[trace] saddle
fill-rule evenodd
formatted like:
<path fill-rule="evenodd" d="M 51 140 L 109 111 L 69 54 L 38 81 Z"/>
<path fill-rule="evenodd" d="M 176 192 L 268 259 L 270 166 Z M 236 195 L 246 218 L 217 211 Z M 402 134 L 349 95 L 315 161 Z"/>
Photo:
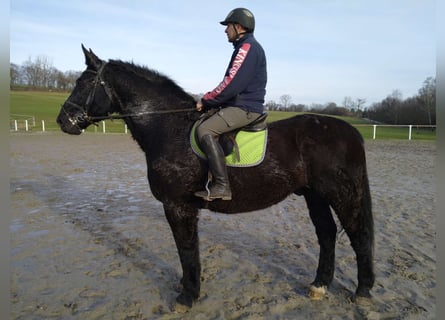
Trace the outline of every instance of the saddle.
<path fill-rule="evenodd" d="M 259 164 L 263 159 L 266 147 L 267 128 L 266 119 L 268 115 L 266 111 L 256 119 L 254 121 L 243 127 L 223 134 L 219 136 L 219 142 L 224 152 L 226 159 L 226 164 L 229 166 L 253 166 Z M 206 158 L 205 154 L 200 150 L 197 137 L 196 136 L 196 129 L 202 121 L 208 118 L 204 116 L 203 118 L 198 120 L 193 126 L 190 138 L 192 149 L 197 155 L 204 159 Z"/>
<path fill-rule="evenodd" d="M 266 129 L 267 125 L 266 123 L 266 119 L 268 115 L 267 112 L 263 112 L 257 119 L 245 126 L 237 129 L 233 131 L 228 132 L 224 134 L 220 135 L 219 140 L 220 145 L 221 145 L 224 152 L 225 156 L 227 156 L 233 152 L 235 152 L 237 160 L 240 161 L 239 147 L 236 140 L 236 137 L 239 131 L 254 132 L 258 132 Z"/>

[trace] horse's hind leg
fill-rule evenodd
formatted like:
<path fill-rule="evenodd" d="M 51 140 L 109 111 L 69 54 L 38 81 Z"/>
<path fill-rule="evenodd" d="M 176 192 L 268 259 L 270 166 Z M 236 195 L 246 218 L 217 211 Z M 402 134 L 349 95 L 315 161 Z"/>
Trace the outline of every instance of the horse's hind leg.
<path fill-rule="evenodd" d="M 181 306 L 192 307 L 193 301 L 199 297 L 200 291 L 200 274 L 201 272 L 199 250 L 198 225 L 198 210 L 195 208 L 190 208 L 186 206 L 168 206 L 164 204 L 164 211 L 172 231 L 177 248 L 183 272 L 183 276 L 181 281 L 182 287 L 182 292 L 176 299 L 177 303 L 175 307 L 176 311 L 186 311 L 181 309 Z"/>
<path fill-rule="evenodd" d="M 306 190 L 304 195 L 312 222 L 314 224 L 320 247 L 319 257 L 319 261 L 315 280 L 312 282 L 309 295 L 313 300 L 321 299 L 326 293 L 326 289 L 332 281 L 334 273 L 335 264 L 335 245 L 337 228 L 330 209 L 328 202 L 313 190 Z"/>
<path fill-rule="evenodd" d="M 374 230 L 370 194 L 366 179 L 362 190 L 359 203 L 359 207 L 355 206 L 346 207 L 339 209 L 334 208 L 349 238 L 356 255 L 358 272 L 358 286 L 356 292 L 356 298 L 371 298 L 370 291 L 374 284 L 375 278 L 373 267 L 373 254 Z M 354 203 L 350 201 L 348 203 Z"/>

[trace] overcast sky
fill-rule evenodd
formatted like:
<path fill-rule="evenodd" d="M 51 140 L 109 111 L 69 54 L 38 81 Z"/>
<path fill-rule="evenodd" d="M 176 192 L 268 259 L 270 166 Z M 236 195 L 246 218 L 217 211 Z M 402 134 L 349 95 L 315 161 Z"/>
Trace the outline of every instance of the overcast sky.
<path fill-rule="evenodd" d="M 48 0 L 13 0 L 10 4 L 10 59 L 12 63 L 21 64 L 42 55 L 50 59 L 54 67 L 62 71 L 86 69 L 80 43 L 90 48 L 102 59 L 122 59 L 155 69 L 169 76 L 190 93 L 204 93 L 212 89 L 221 81 L 233 49 L 219 23 L 232 8 L 246 7 L 254 13 L 256 20 L 255 36 L 265 49 L 268 63 L 268 79 L 266 101 L 271 100 L 278 102 L 281 95 L 290 95 L 293 103 L 305 104 L 334 102 L 341 106 L 344 97 L 366 99 L 366 105 L 380 101 L 397 89 L 404 98 L 415 96 L 427 77 L 436 75 L 436 47 L 435 0 L 297 0 L 256 1 L 160 0 L 88 0 L 70 1 Z"/>

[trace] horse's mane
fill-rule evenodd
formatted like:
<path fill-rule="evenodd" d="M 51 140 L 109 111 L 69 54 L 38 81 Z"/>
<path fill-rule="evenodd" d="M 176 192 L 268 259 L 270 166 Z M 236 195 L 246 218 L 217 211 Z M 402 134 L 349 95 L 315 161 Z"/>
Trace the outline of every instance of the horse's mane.
<path fill-rule="evenodd" d="M 127 62 L 120 60 L 110 60 L 109 63 L 116 65 L 124 69 L 133 73 L 137 76 L 147 80 L 153 84 L 171 92 L 174 92 L 177 96 L 187 100 L 195 101 L 191 94 L 188 93 L 173 80 L 169 77 L 153 69 L 149 68 L 145 66 L 138 65 L 132 62 Z"/>

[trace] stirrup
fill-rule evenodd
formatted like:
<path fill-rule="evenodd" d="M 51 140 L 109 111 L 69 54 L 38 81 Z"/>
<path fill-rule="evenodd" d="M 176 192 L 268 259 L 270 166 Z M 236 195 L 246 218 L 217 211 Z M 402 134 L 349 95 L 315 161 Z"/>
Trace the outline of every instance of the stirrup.
<path fill-rule="evenodd" d="M 231 192 L 222 194 L 220 195 L 212 195 L 210 191 L 206 190 L 202 191 L 198 191 L 193 194 L 196 196 L 202 198 L 207 201 L 209 201 L 218 200 L 218 199 L 227 201 L 232 199 L 232 197 Z"/>
<path fill-rule="evenodd" d="M 219 199 L 224 200 L 231 200 L 232 198 L 230 187 L 227 193 L 227 189 L 219 195 L 212 195 L 211 186 L 210 188 L 208 187 L 209 183 L 209 181 L 208 181 L 205 186 L 206 190 L 202 191 L 198 191 L 194 193 L 195 196 L 200 197 L 207 201 L 211 201 Z M 217 188 L 216 186 L 213 188 Z"/>

